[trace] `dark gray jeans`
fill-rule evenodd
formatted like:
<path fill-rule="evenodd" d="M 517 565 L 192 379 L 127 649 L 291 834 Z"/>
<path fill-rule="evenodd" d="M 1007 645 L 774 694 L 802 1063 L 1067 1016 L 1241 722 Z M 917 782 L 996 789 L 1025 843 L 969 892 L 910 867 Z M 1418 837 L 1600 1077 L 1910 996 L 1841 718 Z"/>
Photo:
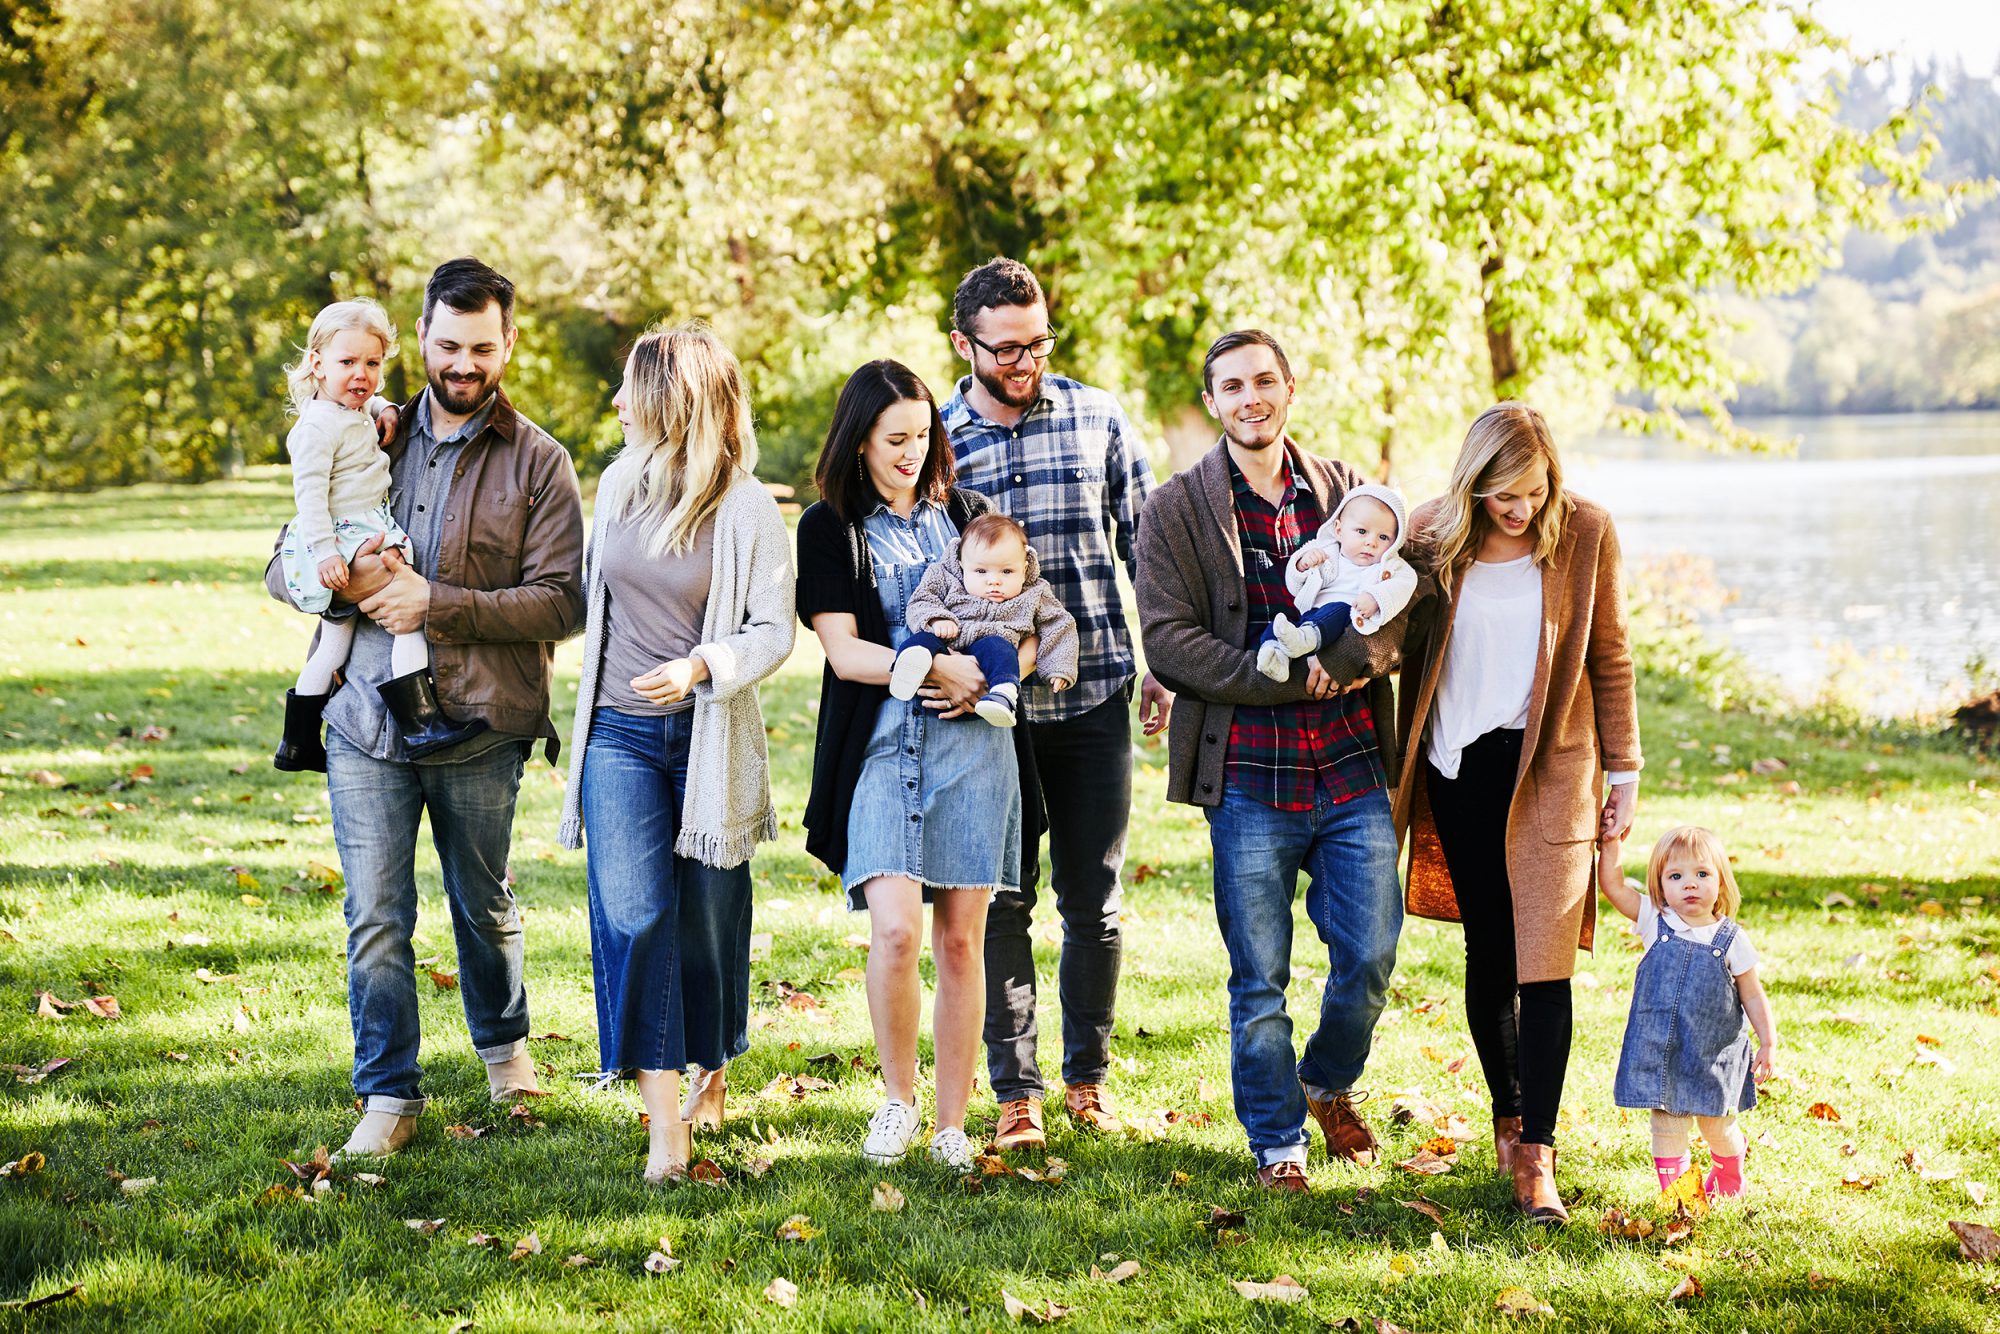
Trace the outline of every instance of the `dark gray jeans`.
<path fill-rule="evenodd" d="M 1046 817 L 1053 892 L 1064 929 L 1058 976 L 1063 1038 L 1063 1077 L 1066 1084 L 1101 1083 L 1107 1071 L 1122 947 L 1120 878 L 1131 805 L 1132 755 L 1129 693 L 1122 690 L 1082 716 L 1056 723 L 1027 723 Z M 1045 1085 L 1037 1062 L 1036 977 L 1030 929 L 1037 896 L 1034 877 L 1024 865 L 1021 890 L 997 892 L 989 907 L 985 941 L 987 992 L 984 1033 L 992 1088 L 1000 1101 L 1042 1095 Z"/>

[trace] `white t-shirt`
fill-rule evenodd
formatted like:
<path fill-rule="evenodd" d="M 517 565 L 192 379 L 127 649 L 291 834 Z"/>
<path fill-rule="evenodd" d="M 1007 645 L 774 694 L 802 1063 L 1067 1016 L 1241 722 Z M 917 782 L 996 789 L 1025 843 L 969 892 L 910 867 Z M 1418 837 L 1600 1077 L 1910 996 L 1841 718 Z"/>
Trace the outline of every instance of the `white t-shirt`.
<path fill-rule="evenodd" d="M 1679 938 L 1703 945 L 1712 945 L 1724 917 L 1702 926 L 1691 926 L 1670 909 L 1660 910 L 1655 908 L 1649 895 L 1641 894 L 1636 928 L 1646 949 L 1650 950 L 1657 941 L 1659 921 L 1664 920 L 1669 930 Z M 1726 962 L 1732 976 L 1739 976 L 1755 967 L 1759 956 L 1739 923 L 1726 955 Z"/>
<path fill-rule="evenodd" d="M 1444 778 L 1457 778 L 1464 746 L 1497 728 L 1525 729 L 1542 633 L 1542 571 L 1529 554 L 1507 562 L 1474 562 L 1465 575 L 1429 723 L 1428 758 Z"/>

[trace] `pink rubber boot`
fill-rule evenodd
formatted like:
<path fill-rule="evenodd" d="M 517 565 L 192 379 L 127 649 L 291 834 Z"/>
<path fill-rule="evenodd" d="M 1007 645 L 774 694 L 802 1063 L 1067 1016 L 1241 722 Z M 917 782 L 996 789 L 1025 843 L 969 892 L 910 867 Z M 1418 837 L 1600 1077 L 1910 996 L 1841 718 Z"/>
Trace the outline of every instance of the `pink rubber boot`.
<path fill-rule="evenodd" d="M 1665 1191 L 1689 1169 L 1690 1158 L 1684 1154 L 1675 1158 L 1653 1157 L 1660 1189 Z"/>
<path fill-rule="evenodd" d="M 1745 1191 L 1743 1171 L 1744 1160 L 1742 1155 L 1730 1156 L 1711 1154 L 1711 1170 L 1704 1180 L 1704 1190 L 1710 1197 L 1737 1197 Z"/>

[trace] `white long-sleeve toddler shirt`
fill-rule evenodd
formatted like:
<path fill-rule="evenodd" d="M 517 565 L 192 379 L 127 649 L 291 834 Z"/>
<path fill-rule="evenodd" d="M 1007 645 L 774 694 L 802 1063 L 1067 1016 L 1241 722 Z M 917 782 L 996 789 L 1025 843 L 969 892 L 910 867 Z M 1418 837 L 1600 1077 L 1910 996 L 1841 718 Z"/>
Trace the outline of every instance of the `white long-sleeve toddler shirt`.
<path fill-rule="evenodd" d="M 1301 614 L 1338 602 L 1352 605 L 1363 592 L 1374 598 L 1379 607 L 1375 614 L 1365 618 L 1356 613 L 1350 627 L 1360 634 L 1370 634 L 1408 605 L 1417 583 L 1416 571 L 1393 551 L 1375 564 L 1363 565 L 1345 558 L 1328 522 L 1315 537 L 1300 547 L 1286 564 L 1286 586 Z M 1325 552 L 1328 559 L 1310 569 L 1300 569 L 1300 557 L 1314 550 Z"/>

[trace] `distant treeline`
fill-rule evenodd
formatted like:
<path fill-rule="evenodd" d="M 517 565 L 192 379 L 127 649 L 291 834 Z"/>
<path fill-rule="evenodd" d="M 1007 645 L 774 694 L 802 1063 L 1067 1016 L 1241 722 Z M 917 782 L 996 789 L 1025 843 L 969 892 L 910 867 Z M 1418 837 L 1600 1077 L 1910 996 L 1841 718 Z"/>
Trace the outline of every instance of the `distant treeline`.
<path fill-rule="evenodd" d="M 1051 292 L 1060 370 L 1113 388 L 1153 431 L 1198 441 L 1201 351 L 1222 330 L 1257 323 L 1284 339 L 1300 377 L 1299 435 L 1311 446 L 1387 472 L 1437 449 L 1495 395 L 1530 395 L 1571 426 L 1605 416 L 1677 430 L 1689 409 L 1723 425 L 1739 371 L 1729 293 L 1793 293 L 1817 278 L 1849 229 L 1941 228 L 1968 197 L 1946 182 L 1993 171 L 1991 85 L 1953 78 L 1927 132 L 1923 96 L 1864 79 L 1865 106 L 1817 73 L 1852 56 L 1805 8 L 1780 1 L 1390 0 L 1281 6 L 1227 0 L 424 0 L 5 0 L 0 23 L 0 487 L 63 487 L 210 477 L 282 455 L 282 372 L 319 305 L 353 295 L 379 296 L 404 330 L 391 392 L 421 384 L 413 329 L 423 277 L 440 259 L 475 252 L 519 281 L 521 341 L 507 380 L 517 399 L 590 467 L 618 441 L 609 403 L 631 338 L 655 320 L 710 319 L 745 362 L 770 479 L 805 476 L 843 377 L 864 359 L 901 357 L 945 393 L 957 371 L 943 334 L 957 278 L 997 252 L 1027 260 Z M 1804 320 L 1778 385 L 1808 384 L 1834 406 L 1894 357 L 1878 317 Z M 1941 309 L 1911 365 L 1935 370 L 1938 346 L 1993 347 Z M 1879 307 L 1952 285 L 1862 272 Z M 1973 274 L 1969 217 L 1922 252 Z M 1804 348 L 1821 335 L 1867 350 L 1853 377 Z M 1994 378 L 1973 366 L 1952 382 L 1987 387 Z"/>

